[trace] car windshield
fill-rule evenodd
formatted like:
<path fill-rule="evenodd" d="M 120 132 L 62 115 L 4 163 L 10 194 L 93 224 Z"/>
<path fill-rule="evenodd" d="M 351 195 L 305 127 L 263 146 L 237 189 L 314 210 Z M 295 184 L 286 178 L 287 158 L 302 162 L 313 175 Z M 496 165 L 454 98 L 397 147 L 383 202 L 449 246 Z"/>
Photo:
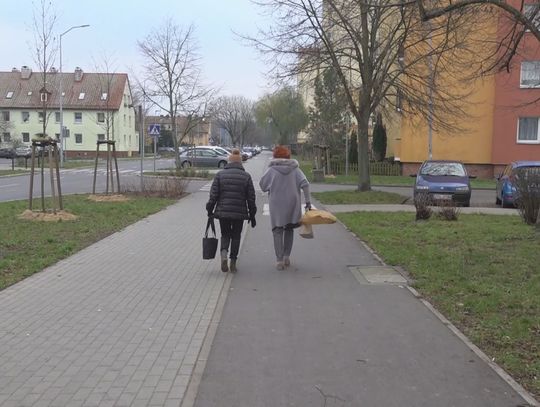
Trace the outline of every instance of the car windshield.
<path fill-rule="evenodd" d="M 540 176 L 540 166 L 521 166 L 523 167 L 518 167 L 514 172 L 515 176 L 519 178 L 520 177 L 522 177 L 526 179 L 532 177 L 536 178 Z"/>
<path fill-rule="evenodd" d="M 466 174 L 464 167 L 461 163 L 441 162 L 428 162 L 423 165 L 419 175 L 438 176 L 458 176 L 462 177 L 467 175 Z"/>

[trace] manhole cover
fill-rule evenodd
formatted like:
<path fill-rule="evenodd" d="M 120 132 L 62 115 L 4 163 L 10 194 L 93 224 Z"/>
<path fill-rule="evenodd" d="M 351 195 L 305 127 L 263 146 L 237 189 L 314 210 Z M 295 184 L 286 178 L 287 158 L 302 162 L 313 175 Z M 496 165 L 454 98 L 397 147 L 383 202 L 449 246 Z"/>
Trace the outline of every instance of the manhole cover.
<path fill-rule="evenodd" d="M 388 266 L 349 266 L 350 270 L 360 284 L 407 284 L 407 280 L 393 268 Z"/>

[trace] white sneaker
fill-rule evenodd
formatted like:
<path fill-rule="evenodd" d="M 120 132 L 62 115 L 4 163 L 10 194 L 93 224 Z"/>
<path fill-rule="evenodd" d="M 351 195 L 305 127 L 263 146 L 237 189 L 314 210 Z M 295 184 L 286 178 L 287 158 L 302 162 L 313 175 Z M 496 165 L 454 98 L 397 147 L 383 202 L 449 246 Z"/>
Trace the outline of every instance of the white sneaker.
<path fill-rule="evenodd" d="M 284 257 L 283 264 L 284 262 L 284 267 L 289 267 L 290 265 L 290 258 L 288 257 Z"/>
<path fill-rule="evenodd" d="M 278 261 L 276 264 L 276 269 L 279 270 L 284 270 L 284 265 L 283 261 Z"/>

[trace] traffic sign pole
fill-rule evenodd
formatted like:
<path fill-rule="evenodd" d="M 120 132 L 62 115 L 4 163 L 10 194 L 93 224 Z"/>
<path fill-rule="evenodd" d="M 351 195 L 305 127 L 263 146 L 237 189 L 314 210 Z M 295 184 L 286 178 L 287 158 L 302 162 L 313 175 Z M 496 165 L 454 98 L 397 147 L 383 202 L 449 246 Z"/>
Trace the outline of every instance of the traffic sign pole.
<path fill-rule="evenodd" d="M 158 124 L 150 124 L 148 128 L 148 134 L 153 137 L 154 145 L 154 151 L 153 168 L 154 174 L 156 171 L 156 165 L 157 145 L 157 139 L 159 138 L 160 134 L 160 125 Z"/>

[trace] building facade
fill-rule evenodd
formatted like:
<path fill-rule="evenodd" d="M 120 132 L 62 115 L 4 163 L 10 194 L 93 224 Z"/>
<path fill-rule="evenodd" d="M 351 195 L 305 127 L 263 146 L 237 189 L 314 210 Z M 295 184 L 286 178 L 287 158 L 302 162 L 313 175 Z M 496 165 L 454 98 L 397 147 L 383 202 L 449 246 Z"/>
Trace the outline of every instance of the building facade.
<path fill-rule="evenodd" d="M 452 134 L 434 130 L 432 134 L 432 159 L 460 160 L 465 163 L 470 174 L 483 178 L 492 178 L 498 176 L 507 163 L 517 160 L 540 160 L 540 72 L 540 44 L 531 33 L 525 31 L 523 39 L 513 58 L 508 70 L 502 70 L 493 75 L 480 76 L 470 87 L 471 92 L 464 104 L 468 117 L 464 117 L 461 123 L 463 131 Z M 400 158 L 404 175 L 415 173 L 422 161 L 428 159 L 429 130 L 427 121 L 409 117 L 403 120 L 396 156 Z M 484 23 L 490 23 L 485 32 L 477 31 L 479 45 L 495 47 L 512 29 L 510 21 L 502 11 L 498 18 L 494 17 Z M 437 86 L 463 86 L 457 81 L 447 80 Z M 520 2 L 512 0 L 508 3 L 520 10 Z M 493 38 L 498 40 L 489 42 L 485 39 Z M 479 63 L 481 53 L 479 49 L 478 58 Z"/>
<path fill-rule="evenodd" d="M 114 140 L 118 156 L 130 156 L 139 152 L 139 140 L 135 128 L 136 120 L 131 91 L 127 74 L 119 73 L 85 73 L 79 67 L 72 73 L 60 73 L 54 70 L 46 74 L 46 86 L 43 86 L 43 73 L 33 71 L 26 66 L 19 69 L 14 69 L 10 72 L 0 72 L 0 109 L 1 119 L 4 124 L 0 136 L 0 146 L 7 147 L 18 145 L 30 145 L 33 138 L 42 135 L 44 121 L 46 136 L 61 140 L 61 121 L 64 128 L 64 134 L 62 146 L 67 157 L 95 157 L 97 140 Z"/>

